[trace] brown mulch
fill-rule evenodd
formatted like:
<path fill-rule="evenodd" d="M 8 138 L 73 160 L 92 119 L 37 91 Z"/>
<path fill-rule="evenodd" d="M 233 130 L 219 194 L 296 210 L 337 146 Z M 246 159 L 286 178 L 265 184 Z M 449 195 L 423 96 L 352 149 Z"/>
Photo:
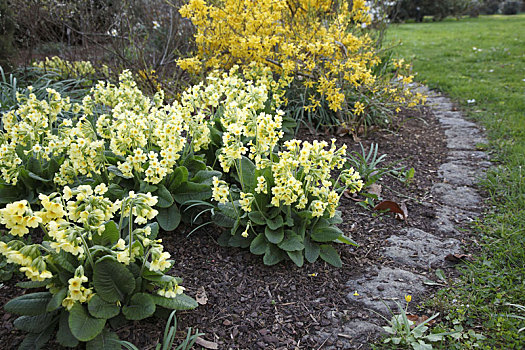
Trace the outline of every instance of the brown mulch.
<path fill-rule="evenodd" d="M 216 242 L 220 232 L 211 225 L 186 237 L 186 232 L 177 232 L 162 237 L 166 248 L 175 260 L 174 274 L 184 278 L 183 285 L 190 296 L 206 294 L 207 302 L 194 310 L 178 313 L 180 335 L 182 339 L 186 327 L 195 327 L 205 334 L 202 338 L 218 343 L 218 349 L 317 349 L 322 346 L 312 334 L 318 331 L 336 326 L 334 319 L 326 316 L 328 312 L 337 311 L 341 316 L 337 322 L 344 322 L 358 316 L 363 317 L 363 310 L 348 301 L 346 295 L 351 292 L 344 287 L 348 281 L 361 275 L 368 267 L 393 264 L 379 253 L 389 235 L 406 227 L 429 229 L 434 215 L 431 205 L 430 190 L 433 183 L 438 182 L 437 169 L 444 161 L 447 152 L 442 131 L 436 119 L 429 111 L 406 112 L 400 119 L 399 127 L 393 131 L 375 131 L 362 140 L 367 149 L 372 142 L 379 144 L 379 154 L 388 153 L 387 162 L 399 161 L 401 165 L 415 168 L 415 177 L 408 186 L 390 177 L 384 177 L 381 181 L 383 198 L 406 204 L 409 217 L 405 220 L 399 220 L 389 215 L 381 215 L 358 205 L 356 201 L 343 197 L 340 209 L 344 222 L 339 227 L 359 243 L 360 247 L 338 246 L 343 262 L 343 268 L 335 268 L 321 261 L 298 268 L 290 261 L 270 267 L 264 265 L 260 256 L 253 256 L 246 250 L 220 247 Z M 153 318 L 126 327 L 118 332 L 121 338 L 133 343 L 140 349 L 151 349 L 161 336 L 166 321 Z M 0 335 L 2 349 L 15 349 L 23 338 L 23 333 L 15 329 L 12 324 L 16 316 L 5 313 L 0 316 Z M 0 286 L 0 306 L 14 296 L 22 294 L 22 290 L 16 287 L 14 278 Z M 349 136 L 338 137 L 338 144 L 346 143 L 351 150 L 360 150 L 359 145 Z M 304 139 L 329 137 L 303 132 L 299 137 Z M 55 343 L 48 348 L 60 348 Z"/>

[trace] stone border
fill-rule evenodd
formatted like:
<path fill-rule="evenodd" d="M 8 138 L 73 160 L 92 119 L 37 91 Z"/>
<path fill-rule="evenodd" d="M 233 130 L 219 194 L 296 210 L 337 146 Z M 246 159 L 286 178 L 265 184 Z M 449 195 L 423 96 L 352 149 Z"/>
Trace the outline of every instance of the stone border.
<path fill-rule="evenodd" d="M 417 296 L 425 293 L 430 288 L 422 282 L 427 279 L 424 271 L 441 267 L 446 263 L 444 259 L 448 254 L 457 254 L 461 252 L 461 233 L 456 229 L 456 224 L 470 222 L 482 212 L 480 208 L 482 199 L 474 185 L 490 165 L 487 154 L 478 150 L 475 145 L 488 142 L 481 129 L 475 124 L 464 119 L 461 113 L 455 110 L 451 100 L 423 86 L 417 86 L 418 91 L 428 96 L 427 104 L 438 119 L 445 133 L 448 152 L 446 162 L 439 167 L 438 175 L 442 182 L 434 184 L 431 191 L 436 218 L 432 223 L 433 232 L 429 233 L 417 228 L 406 228 L 388 238 L 388 245 L 383 250 L 383 254 L 397 263 L 395 268 L 376 266 L 357 279 L 348 281 L 344 289 L 348 291 L 347 297 L 351 303 L 357 303 L 362 310 L 358 315 L 338 315 L 335 311 L 325 316 L 332 320 L 331 324 L 338 326 L 326 327 L 315 335 L 320 345 L 318 349 L 362 349 L 369 340 L 381 333 L 386 322 L 375 313 L 382 314 L 390 320 L 391 314 L 388 308 L 397 312 L 396 300 L 404 306 L 404 294 Z M 341 325 L 340 319 L 344 317 L 351 320 Z M 356 290 L 359 295 L 353 295 Z"/>

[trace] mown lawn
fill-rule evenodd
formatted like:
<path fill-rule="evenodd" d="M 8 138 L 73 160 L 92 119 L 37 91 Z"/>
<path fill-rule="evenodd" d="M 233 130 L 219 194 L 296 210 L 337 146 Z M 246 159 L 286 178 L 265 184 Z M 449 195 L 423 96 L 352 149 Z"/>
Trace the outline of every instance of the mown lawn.
<path fill-rule="evenodd" d="M 525 305 L 525 14 L 511 16 L 483 16 L 475 19 L 451 20 L 435 23 L 391 25 L 387 40 L 394 45 L 403 42 L 395 48 L 396 55 L 412 60 L 419 81 L 444 92 L 459 104 L 468 117 L 478 121 L 486 128 L 490 141 L 488 147 L 494 162 L 494 168 L 481 183 L 489 194 L 489 212 L 475 226 L 482 250 L 476 254 L 475 262 L 462 268 L 463 276 L 454 285 L 440 292 L 440 301 L 429 301 L 432 305 L 444 307 L 443 327 L 452 327 L 454 322 L 487 336 L 483 341 L 467 335 L 460 343 L 453 341 L 443 347 L 448 348 L 469 348 L 475 344 L 488 348 L 521 349 L 525 347 L 525 330 L 518 333 L 519 328 L 525 327 L 525 320 L 509 316 L 525 316 L 525 312 L 510 304 Z"/>

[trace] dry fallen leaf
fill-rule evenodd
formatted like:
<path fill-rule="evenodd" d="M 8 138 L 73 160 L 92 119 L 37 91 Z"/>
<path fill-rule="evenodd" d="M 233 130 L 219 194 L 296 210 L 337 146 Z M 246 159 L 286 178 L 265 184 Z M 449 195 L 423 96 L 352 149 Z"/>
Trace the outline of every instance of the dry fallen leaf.
<path fill-rule="evenodd" d="M 445 258 L 445 260 L 454 263 L 458 263 L 463 261 L 464 260 L 471 261 L 472 259 L 471 255 L 463 254 L 448 254 Z"/>
<path fill-rule="evenodd" d="M 382 186 L 380 184 L 376 184 L 374 183 L 369 186 L 368 193 L 371 194 L 375 195 L 379 198 L 381 195 L 382 190 Z"/>
<path fill-rule="evenodd" d="M 197 337 L 195 343 L 207 349 L 211 349 L 214 350 L 218 349 L 218 344 L 214 342 L 206 340 L 200 337 Z"/>
<path fill-rule="evenodd" d="M 407 218 L 406 207 L 405 208 L 405 212 L 400 205 L 393 201 L 386 200 L 381 202 L 374 207 L 374 210 L 387 210 L 394 213 L 399 215 L 401 219 L 405 219 Z"/>
<path fill-rule="evenodd" d="M 203 286 L 199 288 L 198 289 L 195 298 L 198 304 L 203 305 L 207 304 L 207 300 L 208 300 L 207 294 Z"/>
<path fill-rule="evenodd" d="M 415 323 L 411 326 L 411 328 L 415 328 L 416 327 L 422 323 L 429 319 L 429 317 L 425 315 L 420 316 L 409 314 L 407 314 L 407 319 Z M 433 320 L 429 321 L 426 325 L 430 326 L 434 324 L 436 322 L 434 318 Z"/>

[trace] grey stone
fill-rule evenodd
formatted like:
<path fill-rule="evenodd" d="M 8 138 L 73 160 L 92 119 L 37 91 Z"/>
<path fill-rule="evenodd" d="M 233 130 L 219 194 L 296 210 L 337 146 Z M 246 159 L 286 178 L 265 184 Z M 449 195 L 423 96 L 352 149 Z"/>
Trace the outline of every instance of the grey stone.
<path fill-rule="evenodd" d="M 350 301 L 362 304 L 366 308 L 372 309 L 387 316 L 390 315 L 389 307 L 393 311 L 397 310 L 397 303 L 404 305 L 404 296 L 408 294 L 413 295 L 422 293 L 425 289 L 423 283 L 424 277 L 401 269 L 394 269 L 387 266 L 377 270 L 377 276 L 363 277 L 357 280 L 348 281 L 347 285 L 351 292 L 346 296 Z M 378 290 L 379 285 L 384 286 L 382 291 Z M 353 295 L 356 290 L 359 296 Z"/>
<path fill-rule="evenodd" d="M 471 210 L 477 210 L 481 201 L 481 198 L 475 189 L 465 186 L 459 186 L 448 184 L 442 183 L 434 184 L 431 190 L 433 197 L 442 203 L 448 206 Z"/>
<path fill-rule="evenodd" d="M 476 124 L 473 123 L 465 120 L 460 117 L 438 117 L 439 121 L 443 126 L 445 128 L 455 128 L 459 127 L 464 128 L 477 128 Z"/>
<path fill-rule="evenodd" d="M 461 250 L 459 241 L 455 239 L 441 239 L 431 234 L 416 228 L 410 228 L 402 231 L 400 235 L 394 235 L 387 239 L 391 246 L 384 248 L 384 255 L 389 257 L 401 264 L 414 267 L 419 267 L 423 269 L 428 269 L 432 267 L 438 267 L 442 265 L 446 255 L 459 253 Z"/>
<path fill-rule="evenodd" d="M 461 121 L 464 121 L 461 112 L 456 111 L 444 110 L 436 110 L 434 113 L 438 120 L 446 122 L 454 123 L 454 121 L 461 123 Z"/>
<path fill-rule="evenodd" d="M 472 222 L 480 214 L 475 212 L 464 210 L 458 208 L 446 206 L 445 205 L 436 207 L 436 218 L 433 223 L 433 225 L 437 231 L 447 235 L 454 233 L 459 234 L 455 227 L 459 225 L 464 226 Z"/>
<path fill-rule="evenodd" d="M 445 163 L 440 166 L 438 170 L 438 176 L 443 179 L 444 182 L 456 185 L 471 186 L 478 182 L 477 180 L 481 175 L 482 171 L 476 168 L 471 165 L 460 162 L 451 162 Z"/>
<path fill-rule="evenodd" d="M 485 152 L 472 150 L 467 151 L 457 150 L 452 150 L 448 152 L 447 159 L 454 161 L 469 161 L 475 165 L 486 167 L 490 167 L 491 163 L 487 161 L 489 157 Z"/>
<path fill-rule="evenodd" d="M 486 138 L 484 137 L 478 129 L 472 128 L 461 128 L 456 128 L 445 129 L 445 133 L 447 140 L 447 147 L 451 149 L 470 150 L 475 150 L 477 144 L 483 144 L 487 142 Z"/>

